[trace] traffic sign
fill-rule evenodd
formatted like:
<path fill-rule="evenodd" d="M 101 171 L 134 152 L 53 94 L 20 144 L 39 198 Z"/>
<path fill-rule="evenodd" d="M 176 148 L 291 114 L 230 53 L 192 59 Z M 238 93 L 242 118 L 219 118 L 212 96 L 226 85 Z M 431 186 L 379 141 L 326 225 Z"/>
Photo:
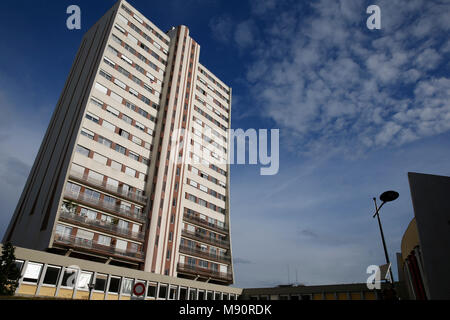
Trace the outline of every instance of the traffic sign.
<path fill-rule="evenodd" d="M 133 287 L 133 294 L 138 297 L 143 296 L 145 293 L 145 285 L 142 283 L 136 283 Z"/>

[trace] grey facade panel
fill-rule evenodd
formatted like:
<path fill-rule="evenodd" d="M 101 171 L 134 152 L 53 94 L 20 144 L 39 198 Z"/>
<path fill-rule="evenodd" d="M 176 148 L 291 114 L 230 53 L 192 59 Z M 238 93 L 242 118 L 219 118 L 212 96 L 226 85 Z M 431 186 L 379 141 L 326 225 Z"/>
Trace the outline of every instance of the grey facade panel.
<path fill-rule="evenodd" d="M 408 173 L 409 181 L 414 212 L 417 223 L 420 245 L 423 258 L 426 280 L 428 284 L 430 299 L 450 299 L 450 190 L 450 177 L 432 175 L 415 173 Z"/>

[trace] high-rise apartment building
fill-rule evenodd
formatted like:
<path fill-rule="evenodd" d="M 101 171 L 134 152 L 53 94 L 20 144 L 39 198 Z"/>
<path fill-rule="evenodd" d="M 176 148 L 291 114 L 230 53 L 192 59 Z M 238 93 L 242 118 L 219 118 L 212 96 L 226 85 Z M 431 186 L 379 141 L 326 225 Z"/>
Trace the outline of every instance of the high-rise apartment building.
<path fill-rule="evenodd" d="M 187 27 L 180 26 L 164 33 L 125 1 L 119 1 L 85 35 L 14 214 L 3 241 L 10 241 L 15 245 L 162 274 L 224 284 L 234 283 L 231 253 L 229 203 L 229 166 L 226 161 L 211 161 L 207 159 L 225 160 L 227 156 L 228 136 L 231 108 L 231 89 L 199 63 L 200 46 L 191 38 Z"/>

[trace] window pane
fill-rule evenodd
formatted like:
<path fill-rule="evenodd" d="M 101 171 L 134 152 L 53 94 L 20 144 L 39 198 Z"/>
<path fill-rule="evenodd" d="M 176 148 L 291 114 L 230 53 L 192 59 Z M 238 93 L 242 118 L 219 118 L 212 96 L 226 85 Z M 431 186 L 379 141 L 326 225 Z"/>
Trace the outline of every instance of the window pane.
<path fill-rule="evenodd" d="M 147 291 L 147 295 L 148 297 L 152 297 L 155 298 L 156 296 L 156 284 L 149 284 L 148 287 Z"/>
<path fill-rule="evenodd" d="M 91 281 L 93 274 L 92 272 L 86 272 L 82 271 L 78 279 L 78 281 L 77 288 L 80 289 L 85 290 L 89 290 L 89 288 L 88 286 Z"/>
<path fill-rule="evenodd" d="M 64 272 L 63 278 L 61 284 L 61 286 L 69 287 L 73 288 L 75 281 L 76 274 L 76 270 L 70 269 L 66 269 Z"/>
<path fill-rule="evenodd" d="M 167 295 L 167 286 L 165 285 L 160 285 L 158 297 L 162 299 L 166 299 Z"/>
<path fill-rule="evenodd" d="M 111 293 L 117 293 L 119 292 L 120 282 L 120 278 L 111 277 L 110 281 L 109 288 L 108 292 Z"/>
<path fill-rule="evenodd" d="M 106 287 L 107 280 L 107 276 L 106 275 L 98 274 L 96 277 L 94 289 L 95 290 L 104 292 Z"/>
<path fill-rule="evenodd" d="M 29 262 L 26 268 L 25 275 L 24 273 L 23 281 L 28 282 L 37 283 L 43 266 L 42 264 L 35 263 Z"/>
<path fill-rule="evenodd" d="M 122 286 L 122 293 L 125 294 L 131 294 L 132 287 L 133 281 L 133 279 L 126 279 L 128 278 L 124 279 Z"/>

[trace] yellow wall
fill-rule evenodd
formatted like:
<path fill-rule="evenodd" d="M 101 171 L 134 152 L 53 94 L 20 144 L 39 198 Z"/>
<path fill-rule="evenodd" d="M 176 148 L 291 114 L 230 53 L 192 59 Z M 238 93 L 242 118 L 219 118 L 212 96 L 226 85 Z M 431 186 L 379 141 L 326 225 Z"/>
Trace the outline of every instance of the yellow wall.
<path fill-rule="evenodd" d="M 351 300 L 361 300 L 361 293 L 351 293 Z"/>
<path fill-rule="evenodd" d="M 87 291 L 77 291 L 76 296 L 75 294 L 75 299 L 77 299 L 88 300 L 89 298 L 89 292 Z"/>
<path fill-rule="evenodd" d="M 120 300 L 129 300 L 132 298 L 129 296 L 122 296 Z"/>
<path fill-rule="evenodd" d="M 39 293 L 39 296 L 54 297 L 56 292 L 56 287 L 49 287 L 41 286 Z"/>
<path fill-rule="evenodd" d="M 73 290 L 71 289 L 64 289 L 62 288 L 59 290 L 58 297 L 71 299 L 73 295 Z"/>
<path fill-rule="evenodd" d="M 322 294 L 320 293 L 317 293 L 313 294 L 313 300 L 322 300 Z"/>
<path fill-rule="evenodd" d="M 35 295 L 37 287 L 36 285 L 21 284 L 17 292 L 18 294 Z"/>
<path fill-rule="evenodd" d="M 92 295 L 92 300 L 104 300 L 104 293 L 93 292 Z"/>
<path fill-rule="evenodd" d="M 107 300 L 118 300 L 118 295 L 114 294 L 109 294 L 108 293 Z"/>
<path fill-rule="evenodd" d="M 376 300 L 376 297 L 374 292 L 366 292 L 364 293 L 365 299 L 366 300 Z"/>
<path fill-rule="evenodd" d="M 402 238 L 401 247 L 402 260 L 404 261 L 414 248 L 419 245 L 419 240 L 416 222 L 415 217 L 410 223 L 404 234 Z"/>
<path fill-rule="evenodd" d="M 348 300 L 348 296 L 347 293 L 341 293 L 343 292 L 339 293 L 338 294 L 338 300 Z"/>
<path fill-rule="evenodd" d="M 335 300 L 335 296 L 334 293 L 326 293 L 325 296 L 325 300 Z"/>

